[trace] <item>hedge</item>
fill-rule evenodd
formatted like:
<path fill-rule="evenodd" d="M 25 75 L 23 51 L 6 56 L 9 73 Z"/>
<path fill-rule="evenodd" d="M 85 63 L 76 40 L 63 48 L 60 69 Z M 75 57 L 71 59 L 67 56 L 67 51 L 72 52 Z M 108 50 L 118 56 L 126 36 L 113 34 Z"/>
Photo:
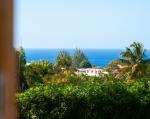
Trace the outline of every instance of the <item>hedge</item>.
<path fill-rule="evenodd" d="M 138 81 L 134 80 L 128 81 L 121 81 L 97 79 L 88 80 L 83 82 L 78 85 L 78 83 L 72 84 L 74 83 L 58 84 L 50 84 L 33 87 L 24 92 L 16 95 L 17 99 L 19 111 L 19 115 L 20 119 L 142 119 L 150 119 L 150 81 Z"/>

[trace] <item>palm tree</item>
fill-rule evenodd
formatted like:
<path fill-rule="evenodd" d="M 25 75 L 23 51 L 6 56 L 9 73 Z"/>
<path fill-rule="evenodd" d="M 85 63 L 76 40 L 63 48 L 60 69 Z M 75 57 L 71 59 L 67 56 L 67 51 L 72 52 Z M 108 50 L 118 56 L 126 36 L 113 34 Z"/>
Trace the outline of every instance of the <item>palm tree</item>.
<path fill-rule="evenodd" d="M 145 59 L 145 54 L 146 50 L 145 50 L 143 45 L 142 44 L 138 42 L 134 42 L 134 43 L 129 46 L 131 47 L 127 47 L 125 52 L 122 52 L 121 55 L 122 58 L 120 59 L 121 63 L 122 64 L 118 65 L 118 74 L 117 72 L 116 78 L 125 77 L 127 79 L 138 78 L 142 78 L 146 74 L 146 70 L 147 66 L 146 64 L 150 62 L 150 60 Z"/>

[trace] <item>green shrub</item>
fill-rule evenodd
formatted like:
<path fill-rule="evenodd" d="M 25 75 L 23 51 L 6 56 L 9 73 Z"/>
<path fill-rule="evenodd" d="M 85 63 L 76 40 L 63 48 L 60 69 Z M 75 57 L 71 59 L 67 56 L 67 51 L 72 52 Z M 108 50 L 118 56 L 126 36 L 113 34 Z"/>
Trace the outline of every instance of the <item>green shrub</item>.
<path fill-rule="evenodd" d="M 63 84 L 52 84 L 42 85 L 35 87 L 29 89 L 23 93 L 17 95 L 17 100 L 20 113 L 19 114 L 21 119 L 129 119 L 139 119 L 143 118 L 148 119 L 150 118 L 150 81 L 135 81 L 137 80 L 128 81 L 124 80 L 124 81 L 109 80 L 98 78 L 87 78 L 88 79 L 81 82 L 78 78 L 77 81 L 69 83 Z M 79 83 L 77 82 L 79 80 Z"/>

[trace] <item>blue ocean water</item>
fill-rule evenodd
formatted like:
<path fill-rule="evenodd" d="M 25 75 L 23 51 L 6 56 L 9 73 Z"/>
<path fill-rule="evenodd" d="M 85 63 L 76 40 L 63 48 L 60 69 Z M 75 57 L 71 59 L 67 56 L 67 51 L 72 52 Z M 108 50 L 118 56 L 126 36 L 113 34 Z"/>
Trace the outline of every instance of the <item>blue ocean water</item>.
<path fill-rule="evenodd" d="M 82 49 L 82 50 L 88 58 L 92 65 L 93 64 L 97 66 L 105 67 L 108 63 L 115 59 L 121 58 L 120 57 L 120 53 L 124 50 L 104 49 L 99 49 L 101 50 L 95 49 Z M 27 60 L 27 62 L 36 61 L 45 60 L 49 61 L 53 63 L 55 63 L 55 60 L 57 56 L 61 50 L 62 49 L 25 49 L 26 56 Z M 75 50 L 76 49 L 64 49 L 72 56 Z M 150 50 L 147 50 L 146 54 L 148 59 L 149 57 L 150 59 Z"/>

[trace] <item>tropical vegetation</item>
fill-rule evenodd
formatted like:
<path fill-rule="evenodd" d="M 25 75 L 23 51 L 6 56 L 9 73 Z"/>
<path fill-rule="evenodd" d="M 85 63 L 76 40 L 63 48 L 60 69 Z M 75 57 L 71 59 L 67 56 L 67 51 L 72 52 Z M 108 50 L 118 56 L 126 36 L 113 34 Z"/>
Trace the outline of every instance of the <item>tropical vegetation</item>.
<path fill-rule="evenodd" d="M 21 119 L 40 119 L 38 118 L 47 119 L 129 119 L 149 119 L 150 117 L 149 112 L 150 114 L 150 81 L 146 81 L 146 79 L 140 80 L 121 80 L 107 79 L 87 77 L 69 77 L 68 82 L 62 83 L 49 83 L 45 85 L 40 85 L 29 89 L 23 93 L 17 95 L 17 100 L 20 112 L 19 115 Z"/>
<path fill-rule="evenodd" d="M 117 71 L 116 76 L 116 78 L 122 78 L 122 77 L 126 79 L 132 79 L 137 78 L 141 79 L 142 78 L 146 75 L 147 71 L 148 65 L 150 62 L 150 60 L 148 59 L 146 59 L 146 55 L 145 53 L 146 51 L 141 43 L 135 42 L 134 43 L 129 46 L 131 47 L 127 47 L 125 51 L 121 53 L 121 59 L 115 60 L 117 62 L 112 62 L 111 67 L 113 64 L 113 69 L 115 66 Z"/>
<path fill-rule="evenodd" d="M 26 63 L 26 57 L 23 48 L 21 48 L 17 51 L 19 71 L 19 86 L 21 89 L 16 95 L 17 102 L 19 111 L 18 116 L 21 119 L 128 119 L 126 118 L 133 119 L 150 119 L 150 68 L 149 59 L 146 58 L 146 51 L 143 46 L 143 45 L 137 42 L 135 42 L 123 52 L 121 54 L 120 59 L 116 59 L 105 67 L 110 74 L 104 77 L 93 77 L 82 75 L 76 75 L 76 68 L 86 68 L 93 67 L 86 56 L 81 50 L 77 49 L 72 57 L 68 52 L 64 50 L 59 53 L 54 64 L 48 61 L 40 60 L 42 61 Z"/>
<path fill-rule="evenodd" d="M 76 49 L 74 54 L 73 57 L 73 63 L 74 67 L 79 68 L 91 68 L 92 66 L 87 57 L 87 56 L 84 55 L 86 54 L 82 53 L 84 52 L 79 49 Z"/>

